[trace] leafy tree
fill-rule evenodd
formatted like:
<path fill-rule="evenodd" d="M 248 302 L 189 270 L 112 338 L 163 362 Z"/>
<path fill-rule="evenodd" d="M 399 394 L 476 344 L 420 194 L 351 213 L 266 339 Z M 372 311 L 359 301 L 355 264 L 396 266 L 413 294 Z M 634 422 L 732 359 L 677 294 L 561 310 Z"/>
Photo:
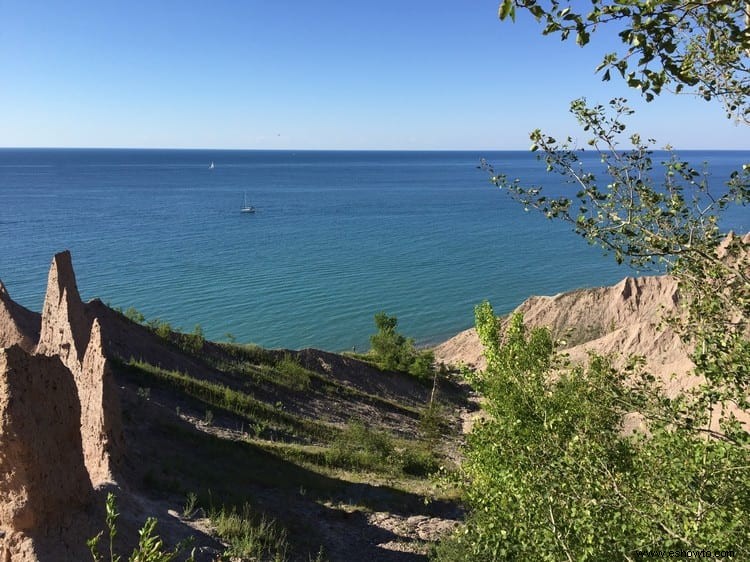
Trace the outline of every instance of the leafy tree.
<path fill-rule="evenodd" d="M 750 163 L 730 175 L 725 186 L 715 186 L 706 171 L 696 169 L 672 152 L 656 163 L 651 140 L 643 142 L 638 134 L 626 135 L 625 118 L 632 113 L 624 99 L 616 97 L 607 107 L 574 100 L 570 109 L 591 137 L 587 144 L 600 156 L 601 165 L 588 170 L 572 138 L 560 142 L 536 129 L 531 135 L 532 150 L 539 151 L 549 171 L 561 174 L 574 188 L 574 195 L 551 195 L 541 186 L 525 186 L 482 162 L 492 181 L 527 209 L 535 209 L 550 219 L 567 221 L 578 234 L 615 255 L 616 261 L 670 273 L 678 279 L 685 313 L 668 320 L 694 349 L 695 374 L 702 382 L 697 388 L 669 397 L 636 359 L 626 369 L 616 370 L 606 358 L 592 357 L 588 366 L 570 367 L 559 362 L 545 330 L 526 333 L 520 316 L 512 319 L 504 335 L 488 303 L 476 309 L 477 330 L 484 345 L 488 368 L 473 378 L 486 397 L 487 418 L 470 435 L 464 467 L 458 477 L 471 509 L 465 528 L 438 549 L 439 560 L 499 559 L 591 560 L 636 558 L 639 550 L 724 549 L 747 556 L 750 549 L 750 437 L 731 412 L 738 407 L 747 410 L 750 375 L 750 241 L 721 231 L 721 215 L 730 205 L 750 202 Z M 587 14 L 557 1 L 504 0 L 500 7 L 500 19 L 513 18 L 517 9 L 526 9 L 545 25 L 543 34 L 559 33 L 563 41 L 574 35 L 581 46 L 587 44 L 592 32 L 615 26 L 627 52 L 606 54 L 601 66 L 607 81 L 613 68 L 650 100 L 668 86 L 677 91 L 693 91 L 707 100 L 721 98 L 730 116 L 748 122 L 748 49 L 750 45 L 746 3 L 730 1 L 691 2 L 663 0 L 593 0 Z M 627 437 L 621 432 L 624 416 L 635 412 L 645 421 L 649 432 Z"/>
<path fill-rule="evenodd" d="M 739 430 L 724 405 L 748 408 L 748 386 L 750 382 L 750 241 L 721 231 L 721 215 L 730 205 L 750 203 L 750 163 L 733 172 L 724 186 L 711 185 L 709 174 L 682 160 L 669 149 L 668 157 L 656 166 L 650 146 L 656 141 L 643 142 L 637 133 L 626 138 L 624 118 L 633 113 L 622 98 L 611 99 L 609 111 L 602 105 L 588 106 L 584 98 L 573 101 L 570 108 L 584 130 L 592 134 L 587 144 L 598 152 L 604 173 L 584 169 L 578 149 L 570 137 L 561 143 L 537 129 L 531 134 L 532 150 L 540 150 L 549 170 L 563 175 L 576 189 L 575 197 L 549 196 L 540 186 L 524 187 L 518 180 L 511 181 L 484 162 L 493 182 L 527 208 L 535 208 L 547 217 L 569 222 L 578 234 L 614 253 L 615 259 L 639 268 L 656 267 L 677 277 L 686 306 L 685 316 L 671 321 L 683 338 L 695 346 L 696 373 L 706 380 L 693 399 L 701 414 L 696 421 L 691 411 L 690 423 L 709 423 L 721 411 L 725 438 L 747 441 L 746 433 Z M 748 58 L 750 54 L 750 11 L 746 2 L 728 1 L 693 2 L 664 0 L 633 0 L 628 2 L 591 0 L 591 10 L 585 15 L 555 1 L 503 0 L 499 12 L 500 18 L 514 17 L 516 8 L 526 9 L 545 24 L 543 34 L 558 33 L 566 40 L 574 31 L 579 45 L 588 43 L 589 34 L 608 26 L 615 26 L 628 51 L 622 55 L 608 54 L 599 69 L 612 65 L 650 100 L 665 84 L 673 84 L 675 91 L 693 87 L 707 100 L 722 98 L 730 113 L 747 122 L 750 109 L 746 99 L 750 89 Z M 630 147 L 621 148 L 626 139 Z"/>
<path fill-rule="evenodd" d="M 750 121 L 750 111 L 747 102 L 750 91 L 750 12 L 746 0 L 706 0 L 702 1 L 680 0 L 590 0 L 589 10 L 580 9 L 587 3 L 572 3 L 555 0 L 503 0 L 499 9 L 499 19 L 514 18 L 518 9 L 526 10 L 544 25 L 542 34 L 558 34 L 563 41 L 572 38 L 582 47 L 588 43 L 592 34 L 604 28 L 615 27 L 625 51 L 606 54 L 597 70 L 603 71 L 603 80 L 609 80 L 612 71 L 621 76 L 629 86 L 639 89 L 649 101 L 670 86 L 676 92 L 691 91 L 707 100 L 718 98 L 723 102 L 729 116 L 745 122 Z"/>
<path fill-rule="evenodd" d="M 397 331 L 398 321 L 397 316 L 389 316 L 384 312 L 380 312 L 375 315 L 375 324 L 378 332 L 370 337 L 372 351 L 382 368 L 392 370 L 408 370 L 414 358 L 414 347 L 413 340 L 408 339 Z"/>
<path fill-rule="evenodd" d="M 592 133 L 589 145 L 597 151 L 602 163 L 601 172 L 585 170 L 580 153 L 570 139 L 559 142 L 537 130 L 532 133 L 533 150 L 540 150 L 549 170 L 561 174 L 576 190 L 575 196 L 548 196 L 542 186 L 527 187 L 496 172 L 490 164 L 484 163 L 492 181 L 527 209 L 535 209 L 548 218 L 567 221 L 579 235 L 613 253 L 616 260 L 640 269 L 665 270 L 679 279 L 681 292 L 687 303 L 686 316 L 672 323 L 684 339 L 697 347 L 693 356 L 698 373 L 706 377 L 710 386 L 703 389 L 707 413 L 719 403 L 731 400 L 743 408 L 748 407 L 747 392 L 750 381 L 750 344 L 747 339 L 750 315 L 750 245 L 741 239 L 720 230 L 721 215 L 730 205 L 750 203 L 750 164 L 732 174 L 724 186 L 712 186 L 708 172 L 698 170 L 672 152 L 660 163 L 654 163 L 653 153 L 637 134 L 629 136 L 630 149 L 620 149 L 619 141 L 625 132 L 624 117 L 632 113 L 622 98 L 610 101 L 611 114 L 602 106 L 588 107 L 583 99 L 572 101 L 571 109 L 585 130 Z"/>
<path fill-rule="evenodd" d="M 380 312 L 375 315 L 375 322 L 378 332 L 370 337 L 371 350 L 380 366 L 385 369 L 405 371 L 422 380 L 431 380 L 434 374 L 434 354 L 429 350 L 421 351 L 417 350 L 413 339 L 406 337 L 397 331 L 398 321 L 397 316 L 389 316 L 384 312 Z"/>

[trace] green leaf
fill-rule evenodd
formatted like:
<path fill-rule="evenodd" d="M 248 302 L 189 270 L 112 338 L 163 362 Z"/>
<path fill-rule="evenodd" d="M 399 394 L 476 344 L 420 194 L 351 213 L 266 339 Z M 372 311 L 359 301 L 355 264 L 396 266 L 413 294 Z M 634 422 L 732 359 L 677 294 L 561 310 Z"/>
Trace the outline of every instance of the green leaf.
<path fill-rule="evenodd" d="M 503 0 L 503 1 L 499 8 L 498 12 L 498 16 L 500 20 L 504 20 L 509 17 L 510 17 L 512 21 L 515 21 L 515 5 L 513 0 Z"/>

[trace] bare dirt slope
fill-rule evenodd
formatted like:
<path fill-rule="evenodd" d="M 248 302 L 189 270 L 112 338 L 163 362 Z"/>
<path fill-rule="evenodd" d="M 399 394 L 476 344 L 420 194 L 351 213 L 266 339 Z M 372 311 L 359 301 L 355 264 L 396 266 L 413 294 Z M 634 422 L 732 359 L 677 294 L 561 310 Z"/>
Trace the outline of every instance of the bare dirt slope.
<path fill-rule="evenodd" d="M 676 280 L 668 276 L 628 277 L 613 286 L 577 290 L 556 295 L 531 297 L 513 311 L 524 315 L 525 324 L 530 327 L 547 326 L 572 361 L 585 361 L 589 351 L 605 354 L 612 354 L 621 361 L 633 355 L 643 356 L 650 371 L 669 382 L 671 374 L 684 375 L 693 367 L 687 347 L 664 321 L 667 316 L 680 314 L 680 298 Z M 474 328 L 461 333 L 435 348 L 436 359 L 447 364 L 464 363 L 481 369 L 485 366 L 482 348 Z"/>
<path fill-rule="evenodd" d="M 694 366 L 689 357 L 691 350 L 675 333 L 665 320 L 682 315 L 682 305 L 677 280 L 669 276 L 651 276 L 647 277 L 628 277 L 613 286 L 575 290 L 552 296 L 534 296 L 525 301 L 513 311 L 524 315 L 525 325 L 532 327 L 547 326 L 572 361 L 583 362 L 590 351 L 613 356 L 621 362 L 634 355 L 643 357 L 650 372 L 662 378 L 670 389 L 692 384 L 696 380 L 685 376 Z M 482 348 L 474 328 L 459 334 L 435 348 L 436 359 L 447 364 L 463 363 L 480 369 L 485 367 Z M 750 232 L 740 236 L 730 232 L 716 249 L 716 257 L 728 265 L 750 271 Z M 725 286 L 716 290 L 728 290 Z"/>

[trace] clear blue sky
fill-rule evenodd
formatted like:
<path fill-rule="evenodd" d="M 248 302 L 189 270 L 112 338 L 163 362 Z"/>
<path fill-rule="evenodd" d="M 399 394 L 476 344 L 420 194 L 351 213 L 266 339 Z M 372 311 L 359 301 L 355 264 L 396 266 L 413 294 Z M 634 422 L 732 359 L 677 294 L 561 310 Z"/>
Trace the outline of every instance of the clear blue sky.
<path fill-rule="evenodd" d="M 594 71 L 602 53 L 615 44 L 611 32 L 586 49 L 541 36 L 539 26 L 526 16 L 514 24 L 497 20 L 497 0 L 402 0 L 361 1 L 244 0 L 72 1 L 0 0 L 0 146 L 358 149 L 527 149 L 529 130 L 539 127 L 555 135 L 577 131 L 568 110 L 570 100 L 582 95 L 601 103 L 616 95 L 626 95 L 640 109 L 632 128 L 678 148 L 750 148 L 750 129 L 727 121 L 719 104 L 668 95 L 648 105 L 621 82 L 602 83 Z"/>

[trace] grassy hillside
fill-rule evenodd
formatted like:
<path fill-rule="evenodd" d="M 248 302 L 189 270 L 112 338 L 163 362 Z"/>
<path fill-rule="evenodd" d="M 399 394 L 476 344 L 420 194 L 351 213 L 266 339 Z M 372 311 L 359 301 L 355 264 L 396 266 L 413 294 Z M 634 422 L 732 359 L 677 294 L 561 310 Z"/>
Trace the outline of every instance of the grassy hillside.
<path fill-rule="evenodd" d="M 464 390 L 445 373 L 434 384 L 403 373 L 382 370 L 366 360 L 314 350 L 267 350 L 256 346 L 207 342 L 199 333 L 183 334 L 153 325 L 149 354 L 115 361 L 113 366 L 122 394 L 127 447 L 125 475 L 145 496 L 176 511 L 186 521 L 221 539 L 228 558 L 252 560 L 423 560 L 433 540 L 453 527 L 461 514 L 452 490 L 438 487 L 431 475 L 443 467 L 450 467 L 460 440 L 461 413 L 471 408 Z M 129 331 L 126 317 L 113 313 L 123 330 Z M 162 368 L 158 357 L 169 357 L 168 366 L 179 365 L 180 369 Z"/>

